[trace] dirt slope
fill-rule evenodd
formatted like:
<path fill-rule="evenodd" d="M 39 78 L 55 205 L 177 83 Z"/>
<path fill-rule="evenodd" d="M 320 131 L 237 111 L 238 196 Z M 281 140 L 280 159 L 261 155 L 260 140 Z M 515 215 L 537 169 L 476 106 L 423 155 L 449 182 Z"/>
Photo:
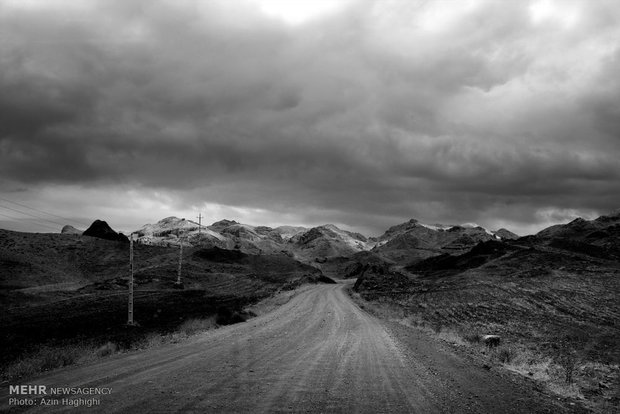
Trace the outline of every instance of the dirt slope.
<path fill-rule="evenodd" d="M 62 370 L 29 382 L 49 386 L 112 387 L 113 394 L 101 396 L 101 405 L 84 410 L 91 412 L 272 412 L 389 412 L 428 413 L 451 412 L 512 413 L 567 412 L 565 408 L 532 391 L 531 387 L 474 365 L 421 334 L 383 323 L 359 309 L 343 291 L 344 284 L 317 286 L 304 292 L 277 310 L 242 324 L 211 331 L 187 343 L 172 345 L 140 353 L 118 355 L 98 364 Z M 7 388 L 3 386 L 0 410 L 7 410 Z M 32 411 L 55 412 L 62 407 L 38 407 Z"/>

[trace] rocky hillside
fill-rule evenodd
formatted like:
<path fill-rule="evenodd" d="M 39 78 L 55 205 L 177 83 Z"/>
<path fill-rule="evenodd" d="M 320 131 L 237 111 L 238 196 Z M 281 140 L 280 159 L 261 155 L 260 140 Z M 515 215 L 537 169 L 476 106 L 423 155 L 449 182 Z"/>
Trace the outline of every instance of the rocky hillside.
<path fill-rule="evenodd" d="M 389 228 L 384 234 L 375 238 L 344 230 L 330 224 L 309 228 L 288 226 L 274 227 L 248 225 L 231 220 L 220 220 L 208 226 L 199 226 L 196 222 L 171 216 L 153 224 L 147 224 L 135 232 L 139 244 L 167 247 L 179 246 L 207 248 L 217 247 L 222 249 L 235 250 L 254 255 L 285 255 L 322 268 L 341 269 L 339 257 L 355 261 L 354 256 L 361 252 L 372 252 L 373 256 L 391 264 L 414 267 L 417 263 L 437 256 L 437 263 L 451 262 L 449 257 L 465 254 L 480 243 L 493 241 L 498 242 L 517 242 L 521 246 L 545 246 L 600 257 L 620 257 L 618 234 L 620 223 L 620 212 L 592 220 L 578 219 L 564 225 L 553 226 L 534 235 L 520 238 L 515 234 L 505 229 L 491 231 L 475 224 L 449 225 L 436 224 L 432 225 L 424 224 L 415 219 Z M 96 221 L 84 234 L 107 239 L 121 240 L 125 237 L 115 232 L 104 222 Z M 77 230 L 65 227 L 63 234 L 80 234 Z"/>
<path fill-rule="evenodd" d="M 462 254 L 444 253 L 401 267 L 378 264 L 361 265 L 357 268 L 355 289 L 364 299 L 373 303 L 387 304 L 409 323 L 432 327 L 436 331 L 461 332 L 464 338 L 478 338 L 486 333 L 500 335 L 505 346 L 513 350 L 517 358 L 528 358 L 526 375 L 534 375 L 535 363 L 548 364 L 552 372 L 568 353 L 578 362 L 580 371 L 576 374 L 579 389 L 592 403 L 601 404 L 614 398 L 611 384 L 620 384 L 617 367 L 620 362 L 620 303 L 619 216 L 615 214 L 589 221 L 580 219 L 546 229 L 536 235 L 510 240 L 485 240 Z"/>
<path fill-rule="evenodd" d="M 287 250 L 292 252 L 295 256 L 306 260 L 313 259 L 316 261 L 321 262 L 330 257 L 347 257 L 359 252 L 367 250 L 373 245 L 366 237 L 360 234 L 343 230 L 333 225 L 324 225 L 312 228 L 305 232 L 297 234 L 290 239 L 287 245 Z"/>
<path fill-rule="evenodd" d="M 581 218 L 576 219 L 565 225 L 555 225 L 541 231 L 534 236 L 528 237 L 522 239 L 524 243 L 536 244 L 559 248 L 583 254 L 605 258 L 613 257 L 620 260 L 620 210 L 609 215 L 603 216 L 593 220 L 585 220 Z"/>
<path fill-rule="evenodd" d="M 255 226 L 239 223 L 233 220 L 220 220 L 208 226 L 199 227 L 196 222 L 175 217 L 168 217 L 154 224 L 147 224 L 135 232 L 138 242 L 145 245 L 168 246 L 177 246 L 182 243 L 186 246 L 207 247 L 215 247 L 232 250 L 237 250 L 249 254 L 263 254 L 274 255 L 285 254 L 307 262 L 312 262 L 317 258 L 321 260 L 328 257 L 349 256 L 363 250 L 368 250 L 374 245 L 363 235 L 343 230 L 334 225 L 327 225 L 316 227 L 310 229 L 298 226 L 282 226 L 273 228 L 265 226 Z"/>
<path fill-rule="evenodd" d="M 139 243 L 148 245 L 165 246 L 176 246 L 180 244 L 205 248 L 214 247 L 233 250 L 238 250 L 251 254 L 280 254 L 286 250 L 288 239 L 308 229 L 301 227 L 285 226 L 274 228 L 263 226 L 255 226 L 239 223 L 233 220 L 220 220 L 208 226 L 202 225 L 190 220 L 174 217 L 168 217 L 154 224 L 148 224 L 134 232 Z"/>
<path fill-rule="evenodd" d="M 127 283 L 128 273 L 129 245 L 123 242 L 82 235 L 23 233 L 0 229 L 0 292 L 7 301 L 22 301 L 22 295 L 65 291 L 104 290 L 124 289 Z M 267 284 L 284 284 L 298 280 L 317 281 L 322 273 L 316 268 L 299 262 L 284 254 L 259 255 L 212 247 L 188 247 L 183 252 L 183 276 L 186 288 L 197 289 L 213 288 L 213 283 L 224 280 L 235 281 L 243 280 L 255 287 Z M 134 244 L 134 272 L 137 286 L 152 289 L 172 288 L 177 275 L 179 256 L 179 247 L 155 246 L 143 244 Z"/>
<path fill-rule="evenodd" d="M 183 218 L 171 217 L 167 217 L 154 224 L 148 224 L 133 232 L 138 243 L 147 245 L 166 246 L 177 246 L 182 243 L 185 245 L 199 245 L 216 246 L 226 248 L 230 243 L 226 238 L 217 232 L 211 230 L 205 226 L 200 227 L 198 223 Z"/>
<path fill-rule="evenodd" d="M 115 231 L 109 226 L 107 222 L 100 220 L 95 220 L 87 230 L 82 233 L 84 236 L 88 236 L 102 239 L 121 242 L 128 243 L 129 241 L 128 237 L 122 234 Z"/>
<path fill-rule="evenodd" d="M 479 243 L 485 241 L 502 239 L 502 235 L 507 238 L 515 237 L 514 233 L 503 230 L 495 233 L 476 225 L 429 225 L 423 224 L 413 219 L 405 223 L 390 228 L 382 235 L 376 239 L 376 246 L 371 250 L 391 262 L 399 264 L 407 264 L 430 257 L 448 253 L 453 254 L 459 254 L 467 251 Z"/>
<path fill-rule="evenodd" d="M 344 230 L 332 224 L 328 224 L 311 228 L 288 226 L 273 227 L 248 225 L 231 220 L 220 220 L 208 226 L 199 227 L 198 223 L 174 217 L 168 217 L 154 224 L 149 224 L 136 231 L 138 241 L 142 244 L 162 246 L 177 246 L 181 244 L 198 247 L 216 247 L 240 251 L 251 254 L 285 254 L 308 263 L 322 263 L 329 259 L 344 257 L 349 258 L 360 252 L 369 251 L 391 263 L 406 264 L 429 257 L 447 253 L 458 254 L 466 251 L 482 241 L 516 239 L 517 235 L 505 229 L 492 232 L 477 225 L 427 225 L 414 220 L 392 227 L 379 237 L 369 238 L 361 234 Z"/>

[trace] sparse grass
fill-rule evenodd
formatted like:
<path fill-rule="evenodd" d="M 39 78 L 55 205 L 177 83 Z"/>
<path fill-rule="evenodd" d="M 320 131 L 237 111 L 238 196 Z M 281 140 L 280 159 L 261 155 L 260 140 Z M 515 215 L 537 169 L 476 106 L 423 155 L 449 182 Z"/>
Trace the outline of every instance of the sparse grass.
<path fill-rule="evenodd" d="M 494 350 L 492 355 L 502 364 L 508 364 L 512 362 L 517 356 L 517 352 L 514 348 L 507 346 L 502 346 L 495 349 Z"/>
<path fill-rule="evenodd" d="M 547 388 L 552 392 L 563 397 L 567 398 L 580 399 L 584 399 L 584 397 L 579 386 L 575 383 L 569 384 L 562 382 L 551 382 L 547 384 Z"/>
<path fill-rule="evenodd" d="M 551 358 L 545 357 L 526 349 L 519 349 L 510 362 L 503 364 L 506 368 L 512 371 L 531 378 L 545 382 L 550 380 L 550 371 L 552 363 Z"/>
<path fill-rule="evenodd" d="M 211 317 L 198 319 L 198 318 L 189 319 L 184 322 L 178 327 L 177 331 L 184 334 L 188 335 L 192 335 L 196 333 L 208 330 L 217 328 L 216 317 L 212 316 Z"/>
<path fill-rule="evenodd" d="M 362 309 L 382 319 L 400 322 L 407 318 L 407 313 L 403 308 L 403 307 L 390 301 L 385 300 L 375 301 L 366 301 L 356 292 L 349 288 L 346 290 L 350 296 L 357 305 Z"/>
<path fill-rule="evenodd" d="M 52 346 L 43 346 L 36 351 L 22 358 L 6 367 L 3 378 L 9 380 L 31 377 L 44 372 L 79 363 L 83 363 L 110 356 L 121 351 L 116 343 L 109 341 L 99 346 L 88 343 L 69 344 Z M 216 317 L 212 316 L 207 318 L 190 318 L 180 325 L 176 331 L 166 335 L 154 333 L 131 345 L 129 350 L 142 350 L 163 345 L 167 343 L 178 343 L 193 335 L 218 327 L 215 321 Z"/>
<path fill-rule="evenodd" d="M 115 343 L 108 341 L 107 343 L 98 348 L 95 352 L 98 358 L 99 357 L 103 357 L 111 355 L 117 352 L 118 351 L 118 347 Z"/>
<path fill-rule="evenodd" d="M 432 321 L 430 324 L 431 329 L 432 329 L 435 334 L 439 334 L 442 330 L 443 328 L 443 324 L 440 322 L 436 321 Z"/>
<path fill-rule="evenodd" d="M 474 344 L 480 343 L 482 340 L 482 335 L 478 333 L 466 333 L 464 334 L 463 335 L 463 339 L 468 342 Z"/>
<path fill-rule="evenodd" d="M 238 312 L 239 311 L 234 311 L 226 307 L 219 307 L 215 319 L 215 323 L 218 325 L 227 325 L 234 324 L 247 321 L 246 320 L 245 316 Z"/>
<path fill-rule="evenodd" d="M 46 346 L 8 366 L 4 375 L 9 380 L 31 376 L 43 372 L 48 371 L 70 365 L 87 360 L 95 355 L 95 349 L 91 346 L 79 344 L 77 345 L 68 345 L 55 347 L 51 346 Z"/>
<path fill-rule="evenodd" d="M 395 321 L 407 326 L 418 329 L 433 337 L 458 346 L 467 347 L 470 351 L 494 365 L 499 366 L 535 381 L 552 393 L 562 397 L 581 401 L 596 413 L 618 412 L 620 397 L 620 366 L 616 364 L 608 364 L 580 359 L 574 349 L 575 341 L 567 343 L 565 338 L 550 339 L 534 329 L 523 330 L 523 325 L 516 325 L 509 321 L 502 324 L 495 323 L 460 323 L 446 324 L 431 318 L 424 312 L 425 308 L 419 313 L 398 304 L 397 299 L 390 303 L 384 298 L 377 300 L 365 300 L 358 292 L 350 291 L 350 296 L 361 308 L 380 318 Z M 486 334 L 500 334 L 503 345 L 491 349 L 483 345 L 482 337 Z M 536 340 L 541 338 L 558 345 L 542 350 Z M 520 332 L 516 339 L 512 332 Z"/>
<path fill-rule="evenodd" d="M 78 345 L 76 346 L 68 346 L 60 348 L 46 347 L 39 352 L 35 360 L 41 364 L 40 366 L 42 371 L 47 371 L 56 368 L 70 365 L 76 362 L 86 354 L 87 354 L 89 350 L 82 346 Z"/>
<path fill-rule="evenodd" d="M 456 331 L 449 329 L 441 329 L 437 334 L 438 338 L 450 343 L 463 346 L 467 345 L 464 339 Z"/>
<path fill-rule="evenodd" d="M 32 345 L 33 350 L 18 357 L 11 359 L 2 364 L 2 379 L 11 380 L 32 377 L 44 372 L 75 364 L 84 363 L 116 354 L 120 352 L 135 350 L 142 350 L 172 343 L 179 343 L 194 335 L 226 325 L 241 322 L 257 314 L 251 310 L 237 311 L 237 304 L 230 308 L 220 307 L 218 314 L 214 315 L 212 309 L 205 309 L 211 311 L 210 316 L 189 318 L 171 330 L 148 331 L 140 330 L 132 331 L 117 329 L 111 336 L 92 338 L 88 340 L 74 338 L 39 346 Z M 179 295 L 187 306 L 192 306 L 194 297 L 191 292 L 175 292 L 175 299 Z M 291 291 L 271 303 L 270 307 L 274 308 L 288 301 L 296 293 Z M 203 294 L 199 292 L 201 301 L 205 302 Z M 159 307 L 158 303 L 153 307 Z"/>

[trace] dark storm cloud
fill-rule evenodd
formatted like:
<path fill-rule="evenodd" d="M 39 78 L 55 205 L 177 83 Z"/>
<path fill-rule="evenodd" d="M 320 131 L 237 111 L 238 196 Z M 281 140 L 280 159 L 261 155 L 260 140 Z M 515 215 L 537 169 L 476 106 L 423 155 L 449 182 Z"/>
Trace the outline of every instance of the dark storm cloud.
<path fill-rule="evenodd" d="M 288 214 L 309 222 L 334 221 L 377 231 L 386 224 L 414 216 L 430 221 L 508 222 L 524 226 L 550 219 L 553 211 L 603 211 L 617 207 L 620 201 L 613 193 L 620 180 L 620 154 L 619 7 L 612 1 L 558 3 L 478 1 L 464 2 L 350 1 L 338 11 L 295 26 L 261 13 L 258 2 L 195 2 L 49 2 L 0 2 L 0 166 L 5 186 L 43 188 L 48 185 L 81 186 L 132 186 L 174 193 L 177 205 L 208 202 Z"/>

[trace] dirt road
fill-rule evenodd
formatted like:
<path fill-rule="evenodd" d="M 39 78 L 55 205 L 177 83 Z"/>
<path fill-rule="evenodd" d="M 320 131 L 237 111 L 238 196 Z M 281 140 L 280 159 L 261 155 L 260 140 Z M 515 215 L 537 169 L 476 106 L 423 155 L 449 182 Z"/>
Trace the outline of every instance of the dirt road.
<path fill-rule="evenodd" d="M 244 323 L 208 332 L 186 343 L 169 345 L 148 351 L 117 355 L 96 364 L 65 369 L 27 382 L 50 387 L 111 387 L 111 394 L 99 396 L 100 405 L 76 410 L 66 406 L 36 406 L 29 409 L 36 412 L 71 410 L 75 412 L 135 413 L 168 412 L 270 412 L 466 413 L 470 412 L 507 413 L 565 412 L 569 409 L 533 391 L 531 387 L 484 368 L 452 353 L 448 348 L 416 331 L 382 322 L 359 309 L 343 291 L 344 285 L 318 285 L 303 292 L 275 311 Z M 2 409 L 7 410 L 8 388 L 2 387 Z"/>

